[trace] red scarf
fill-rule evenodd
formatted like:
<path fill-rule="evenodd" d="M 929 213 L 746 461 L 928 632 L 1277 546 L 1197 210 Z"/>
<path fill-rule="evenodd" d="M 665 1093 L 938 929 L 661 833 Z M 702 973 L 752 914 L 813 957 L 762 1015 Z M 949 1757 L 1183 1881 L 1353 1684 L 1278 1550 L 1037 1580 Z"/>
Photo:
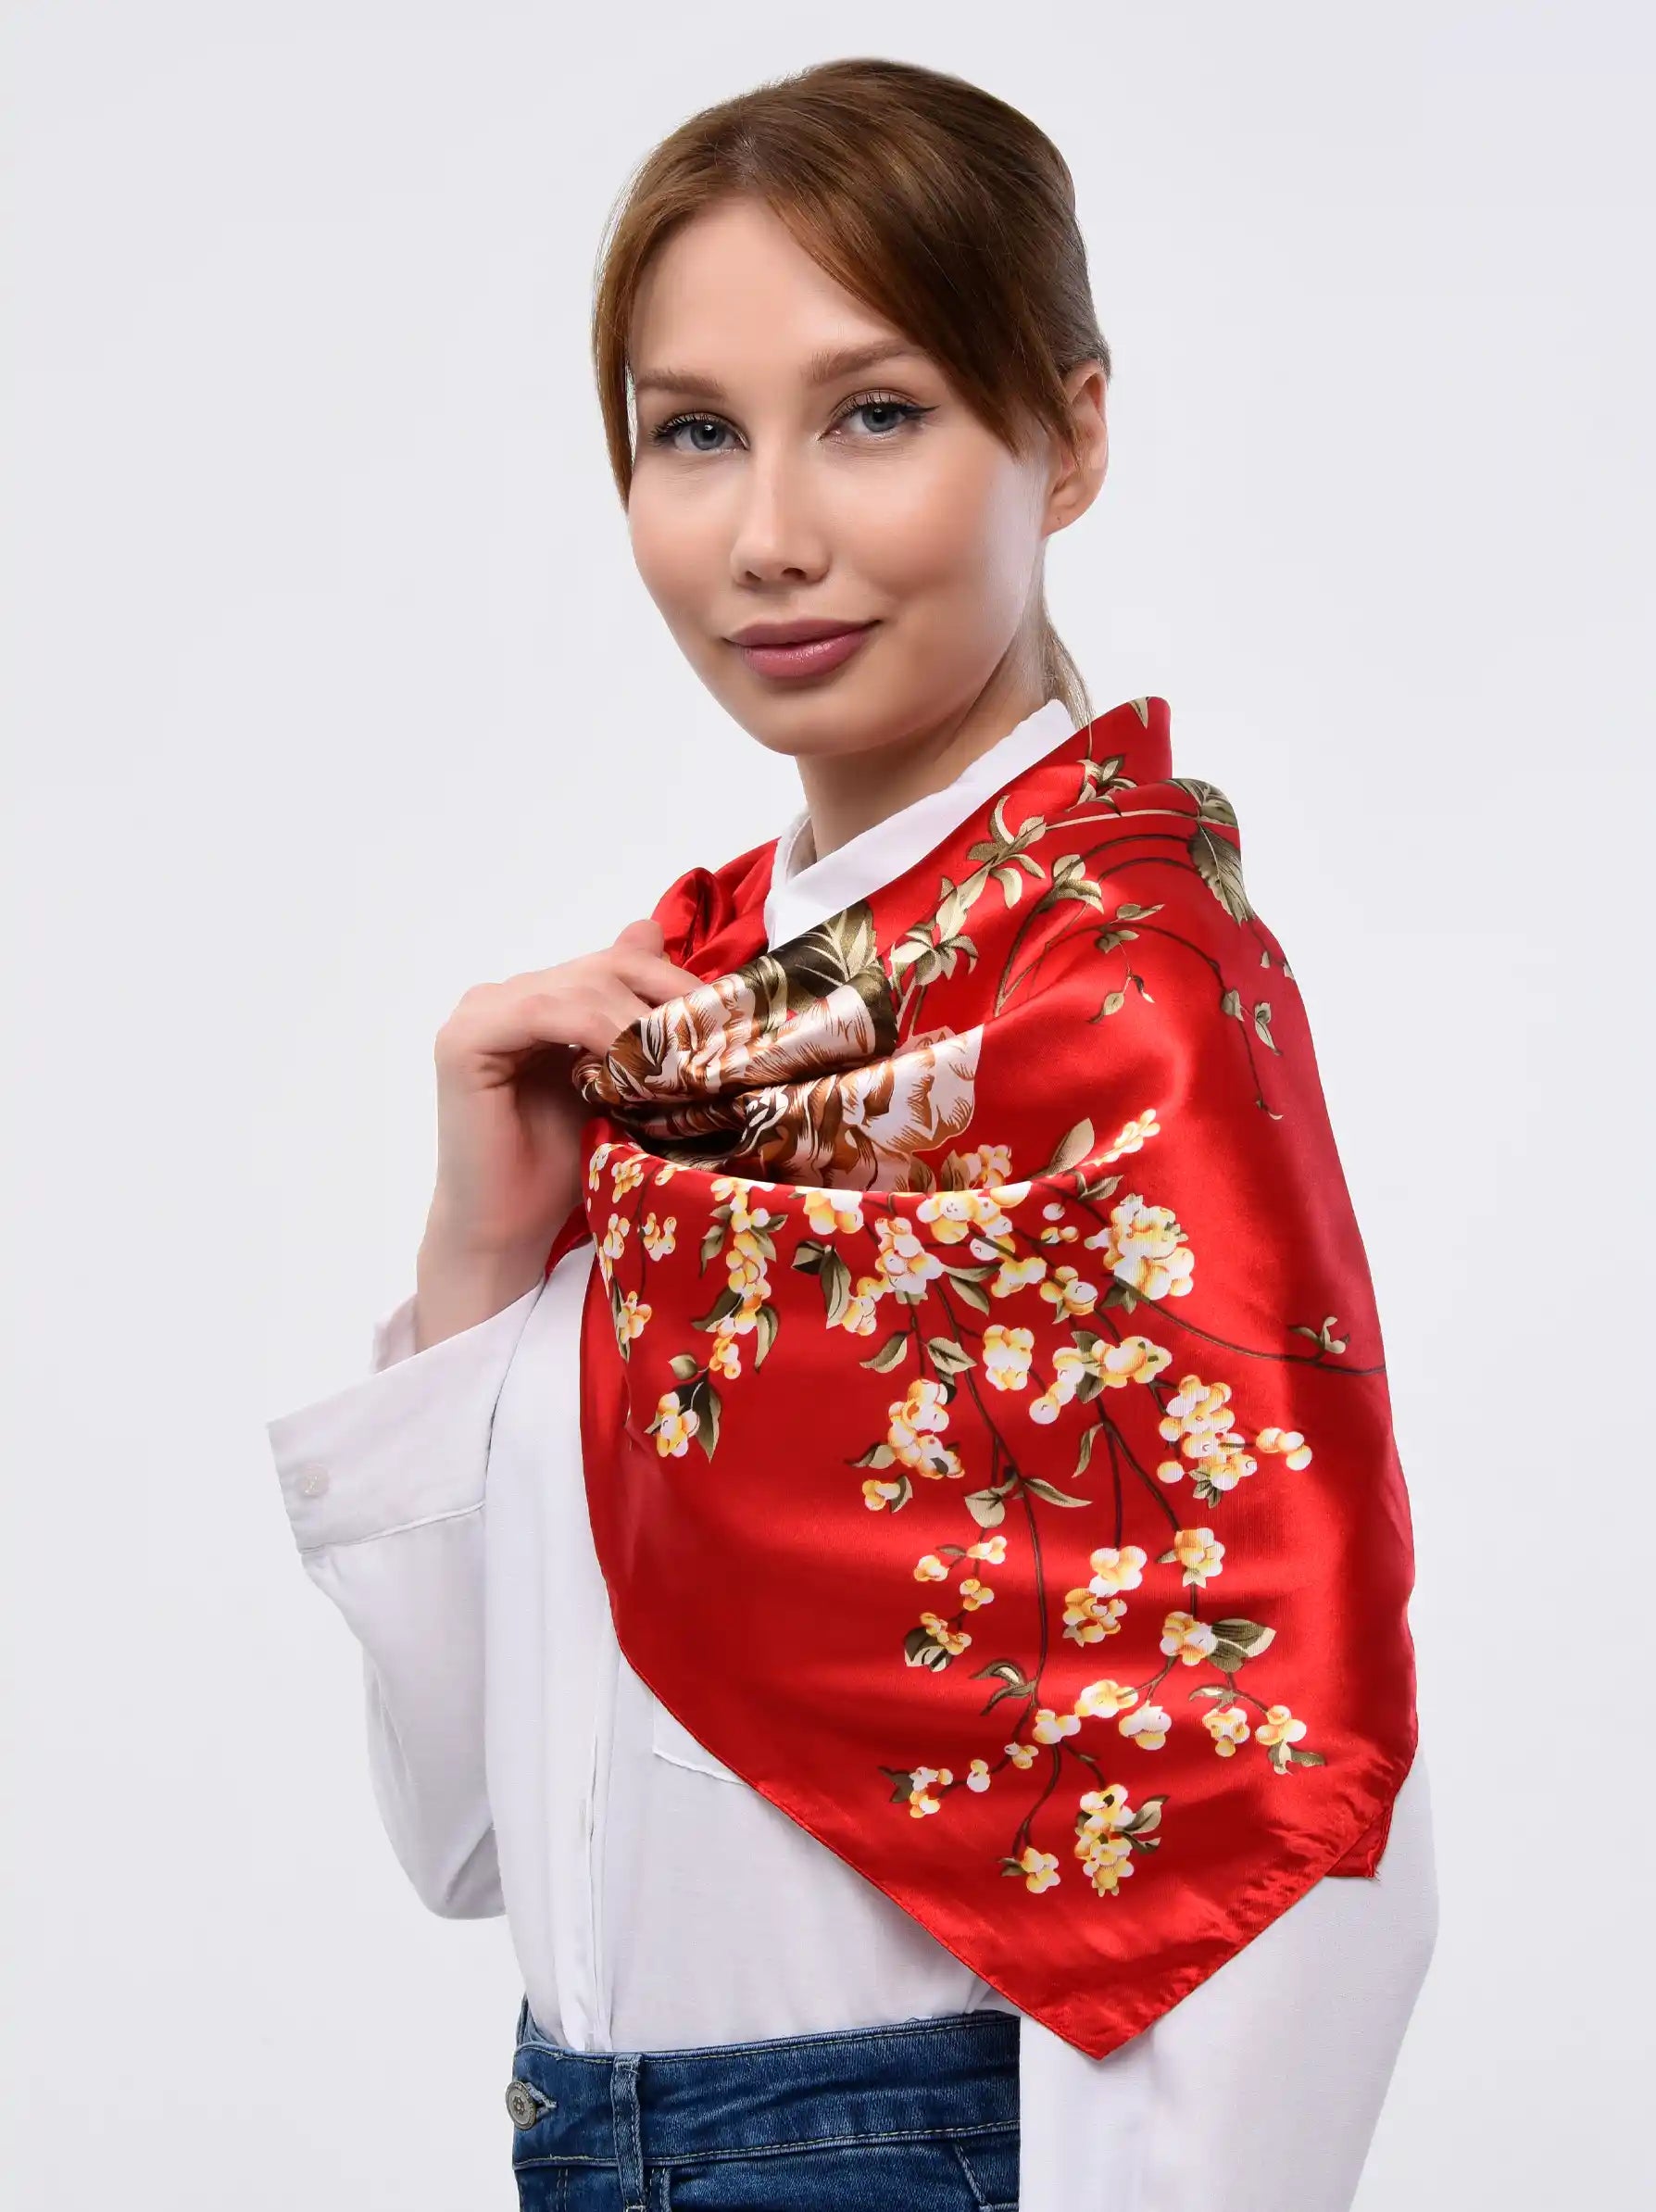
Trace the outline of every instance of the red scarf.
<path fill-rule="evenodd" d="M 588 1102 L 585 1200 L 553 1249 L 598 1241 L 583 1321 L 582 1426 L 590 1518 L 621 1649 L 700 1743 L 885 1892 L 986 1981 L 1084 2053 L 1102 2057 L 1164 2011 L 1326 1875 L 1372 1875 L 1416 1745 L 1411 1529 L 1367 1262 L 1326 1113 L 1299 987 L 1244 888 L 1234 811 L 1213 785 L 1173 774 L 1165 700 L 1123 703 L 1058 744 L 897 878 L 770 952 L 761 921 L 774 843 L 678 879 L 657 906 L 669 958 L 705 979 L 576 1069 Z"/>

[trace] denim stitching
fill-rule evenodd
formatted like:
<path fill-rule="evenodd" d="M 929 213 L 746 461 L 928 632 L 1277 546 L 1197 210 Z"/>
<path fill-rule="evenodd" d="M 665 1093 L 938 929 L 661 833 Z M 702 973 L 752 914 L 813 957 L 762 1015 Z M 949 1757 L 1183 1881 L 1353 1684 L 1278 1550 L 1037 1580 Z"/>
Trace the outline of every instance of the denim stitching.
<path fill-rule="evenodd" d="M 623 2212 L 646 2212 L 643 2192 L 647 2183 L 641 2138 L 641 2112 L 636 2090 L 639 2054 L 617 2054 L 611 2080 L 611 2106 L 617 2175 L 624 2195 Z"/>
<path fill-rule="evenodd" d="M 956 2138 L 1016 2133 L 1019 2123 L 1014 2120 L 952 2127 L 937 2126 L 910 2130 L 853 2130 L 824 2137 L 790 2139 L 768 2143 L 739 2143 L 706 2151 L 677 2151 L 651 2155 L 645 2163 L 648 2167 L 706 2165 L 784 2155 L 798 2151 L 830 2150 L 844 2145 L 889 2143 L 903 2144 L 946 2138 L 952 2147 Z M 616 2159 L 570 2150 L 521 2159 L 519 2164 L 546 2167 L 562 2164 L 608 2170 L 617 2167 Z"/>

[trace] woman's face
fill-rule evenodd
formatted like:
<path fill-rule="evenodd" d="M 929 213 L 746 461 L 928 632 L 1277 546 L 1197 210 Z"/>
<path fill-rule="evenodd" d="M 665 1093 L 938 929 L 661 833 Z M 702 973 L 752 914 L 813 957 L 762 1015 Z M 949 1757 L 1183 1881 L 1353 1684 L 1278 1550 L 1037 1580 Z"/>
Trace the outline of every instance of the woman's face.
<path fill-rule="evenodd" d="M 628 526 L 639 572 L 687 660 L 720 703 L 759 741 L 785 755 L 838 754 L 898 743 L 962 716 L 998 684 L 1019 714 L 1040 703 L 1039 672 L 1032 663 L 1044 538 L 1090 505 L 1103 473 L 1102 372 L 1071 377 L 1094 409 L 1091 464 L 1067 468 L 1049 440 L 1019 459 L 958 398 L 936 362 L 836 284 L 759 202 L 739 197 L 695 217 L 659 251 L 643 282 L 629 338 L 639 419 Z M 837 666 L 768 664 L 733 641 L 750 625 L 822 622 L 869 626 Z"/>

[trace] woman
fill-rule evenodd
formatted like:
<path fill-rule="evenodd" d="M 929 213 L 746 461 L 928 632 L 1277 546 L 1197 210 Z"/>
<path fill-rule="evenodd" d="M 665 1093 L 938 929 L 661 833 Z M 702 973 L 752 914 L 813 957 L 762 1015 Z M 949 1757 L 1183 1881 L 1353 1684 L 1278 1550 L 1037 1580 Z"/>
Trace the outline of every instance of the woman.
<path fill-rule="evenodd" d="M 1170 773 L 1163 702 L 1137 700 L 1097 719 L 1043 605 L 1044 542 L 1087 509 L 1104 480 L 1108 373 L 1064 162 L 1028 119 L 957 78 L 868 59 L 827 64 L 696 116 L 649 157 L 612 227 L 596 297 L 594 358 L 637 567 L 691 666 L 742 728 L 797 763 L 806 805 L 772 844 L 684 876 L 608 948 L 467 993 L 438 1035 L 439 1169 L 411 1295 L 376 1328 L 371 1376 L 268 1426 L 302 1560 L 363 1644 L 377 1801 L 399 1859 L 430 1908 L 455 1917 L 507 1913 L 525 1983 L 508 2102 L 521 2203 L 586 2208 L 877 2206 L 1322 2212 L 1349 2205 L 1436 1928 L 1429 1809 L 1413 1729 L 1409 1535 L 1364 1272 L 1286 962 L 1247 899 L 1223 795 Z M 1207 1238 L 1148 1201 L 1152 1157 L 1168 1162 Z M 1136 1599 L 1160 1576 L 1148 1674 L 1128 1663 Z M 1217 993 L 1241 944 L 1272 999 Z M 1252 1570 L 1267 1617 L 1208 1617 Z M 1296 1711 L 1326 1641 L 1317 1735 Z"/>

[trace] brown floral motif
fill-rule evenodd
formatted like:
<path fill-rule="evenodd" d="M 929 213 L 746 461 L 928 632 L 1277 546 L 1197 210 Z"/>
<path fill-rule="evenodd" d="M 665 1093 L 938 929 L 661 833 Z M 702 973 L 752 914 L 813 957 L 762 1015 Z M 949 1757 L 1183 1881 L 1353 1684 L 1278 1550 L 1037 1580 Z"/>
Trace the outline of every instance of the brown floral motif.
<path fill-rule="evenodd" d="M 751 1149 L 755 1161 L 784 1180 L 861 1189 L 906 1189 L 915 1183 L 915 1155 L 947 1141 L 963 1130 L 971 1118 L 982 1029 L 962 1032 L 927 1031 L 907 1039 L 899 1049 L 869 1067 L 773 1092 L 771 1123 L 761 1127 Z"/>
<path fill-rule="evenodd" d="M 930 1030 L 897 1040 L 896 1005 L 865 904 L 857 904 L 794 940 L 658 1008 L 625 1031 L 605 1057 L 584 1056 L 574 1072 L 587 1097 L 658 1151 L 681 1163 L 715 1167 L 739 1159 L 794 1181 L 868 1189 L 910 1188 L 916 1154 L 948 1141 L 971 1121 L 981 1031 Z"/>

